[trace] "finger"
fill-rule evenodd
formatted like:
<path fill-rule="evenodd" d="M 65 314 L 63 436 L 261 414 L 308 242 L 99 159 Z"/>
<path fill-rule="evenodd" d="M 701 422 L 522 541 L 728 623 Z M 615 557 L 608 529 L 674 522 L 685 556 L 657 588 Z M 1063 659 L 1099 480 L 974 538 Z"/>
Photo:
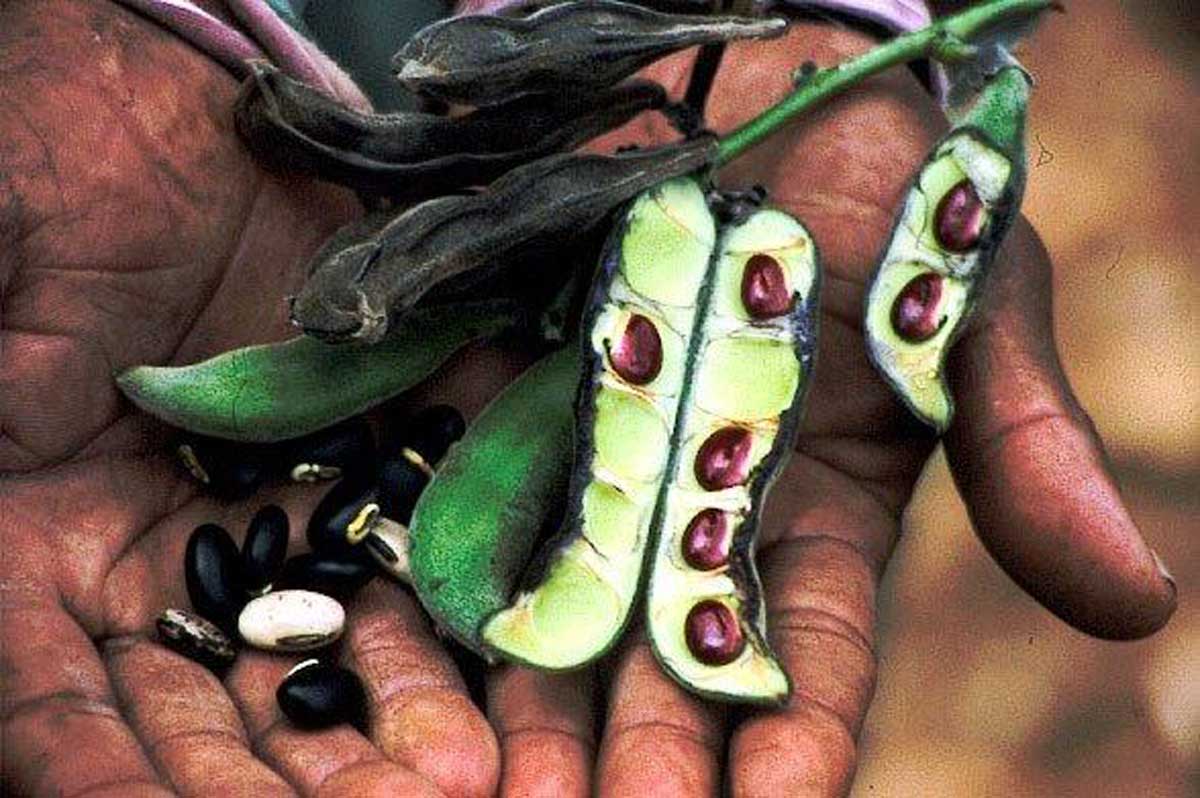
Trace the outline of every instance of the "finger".
<path fill-rule="evenodd" d="M 1175 589 L 1124 506 L 1096 430 L 1074 396 L 1061 367 L 1053 341 L 1050 260 L 1032 228 L 1022 221 L 1015 227 L 990 278 L 986 302 L 969 334 L 951 354 L 947 374 L 958 405 L 957 418 L 946 437 L 947 456 L 979 537 L 997 561 L 1015 581 L 1057 615 L 1083 631 L 1102 638 L 1127 639 L 1145 636 L 1163 626 L 1175 608 Z"/>
<path fill-rule="evenodd" d="M 120 714 L 103 665 L 84 630 L 53 599 L 26 601 L 17 598 L 16 578 L 5 569 L 0 630 L 0 670 L 4 675 L 2 745 L 5 786 L 16 794 L 135 796 L 169 796 L 136 737 Z"/>
<path fill-rule="evenodd" d="M 565 674 L 549 674 L 522 667 L 508 666 L 493 671 L 488 682 L 489 714 L 499 736 L 503 763 L 500 795 L 507 796 L 566 798 L 590 795 L 592 760 L 595 748 L 593 674 L 591 669 Z"/>
<path fill-rule="evenodd" d="M 720 760 L 723 749 L 722 719 L 716 706 L 705 704 L 672 681 L 660 668 L 644 638 L 639 636 L 636 642 L 622 653 L 610 691 L 610 703 L 597 764 L 596 787 L 600 796 L 708 796 L 717 794 L 720 783 Z"/>
<path fill-rule="evenodd" d="M 103 651 L 117 695 L 135 731 L 158 770 L 166 776 L 178 792 L 191 795 L 206 794 L 272 796 L 295 795 L 295 791 L 286 782 L 252 754 L 242 721 L 220 681 L 203 667 L 140 636 L 107 640 Z"/>
<path fill-rule="evenodd" d="M 810 530 L 803 534 L 793 531 L 787 538 L 763 550 L 759 556 L 765 592 L 770 640 L 792 681 L 792 693 L 784 708 L 751 716 L 734 732 L 730 747 L 729 780 L 733 796 L 833 796 L 847 793 L 854 771 L 856 750 L 855 741 L 874 689 L 876 663 L 872 647 L 876 570 L 861 547 L 851 542 L 858 534 L 836 535 Z"/>
<path fill-rule="evenodd" d="M 471 702 L 465 686 L 450 657 L 434 635 L 413 599 L 396 585 L 377 581 L 363 590 L 350 607 L 344 650 L 348 666 L 362 677 L 369 696 L 371 737 L 386 756 L 429 779 L 449 796 L 492 796 L 496 791 L 501 769 L 498 740 L 481 711 Z"/>
<path fill-rule="evenodd" d="M 386 794 L 385 787 L 401 795 L 436 796 L 441 794 L 428 779 L 391 761 L 357 730 L 345 723 L 313 732 L 295 728 L 280 711 L 275 696 L 277 688 L 297 660 L 243 650 L 228 676 L 226 686 L 245 723 L 253 751 L 304 795 L 349 796 Z"/>

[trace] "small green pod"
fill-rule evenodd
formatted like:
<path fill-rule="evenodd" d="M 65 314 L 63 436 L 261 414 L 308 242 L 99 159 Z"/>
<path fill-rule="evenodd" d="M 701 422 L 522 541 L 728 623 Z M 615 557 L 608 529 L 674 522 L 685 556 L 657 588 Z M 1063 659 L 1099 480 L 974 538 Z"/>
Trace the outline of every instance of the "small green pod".
<path fill-rule="evenodd" d="M 171 424 L 204 435 L 243 441 L 270 442 L 300 437 L 361 412 L 422 382 L 460 348 L 475 340 L 494 335 L 512 325 L 516 308 L 505 301 L 427 307 L 409 316 L 380 343 L 333 346 L 304 335 L 281 343 L 238 348 L 197 364 L 180 367 L 137 366 L 116 376 L 117 385 L 139 408 Z"/>
<path fill-rule="evenodd" d="M 641 80 L 591 94 L 524 98 L 461 116 L 408 112 L 379 115 L 356 113 L 264 62 L 255 62 L 235 106 L 234 118 L 240 135 L 258 159 L 285 171 L 309 174 L 364 191 L 409 200 L 491 182 L 515 166 L 555 152 L 569 150 L 665 102 L 665 93 L 659 85 Z"/>
<path fill-rule="evenodd" d="M 310 334 L 331 340 L 378 340 L 387 329 L 390 316 L 401 315 L 432 287 L 457 277 L 482 276 L 539 247 L 559 246 L 588 232 L 618 206 L 661 180 L 702 169 L 716 156 L 716 142 L 708 136 L 674 145 L 610 155 L 570 153 L 549 156 L 512 170 L 479 195 L 441 197 L 421 203 L 380 226 L 376 219 L 335 235 L 337 246 L 325 246 L 314 259 L 308 281 L 292 304 L 292 319 Z"/>
<path fill-rule="evenodd" d="M 613 0 L 559 3 L 526 17 L 467 15 L 439 21 L 416 33 L 395 56 L 392 64 L 398 78 L 408 89 L 446 102 L 477 106 L 491 105 L 525 95 L 586 93 L 614 84 L 653 61 L 689 47 L 738 39 L 777 36 L 787 28 L 785 19 L 759 19 L 730 16 L 693 16 L 664 13 Z"/>
<path fill-rule="evenodd" d="M 572 346 L 545 358 L 516 380 L 475 419 L 460 442 L 452 445 L 416 504 L 409 527 L 409 565 L 413 586 L 422 604 L 441 629 L 475 651 L 487 655 L 479 635 L 484 620 L 505 607 L 515 591 L 553 507 L 561 503 L 569 473 L 574 418 L 570 400 L 579 378 L 579 359 Z"/>
<path fill-rule="evenodd" d="M 818 264 L 812 239 L 798 222 L 777 210 L 756 209 L 719 232 L 702 190 L 693 178 L 676 178 L 639 196 L 613 234 L 596 280 L 584 347 L 586 368 L 577 406 L 576 456 L 565 524 L 536 580 L 484 626 L 483 641 L 502 657 L 552 671 L 578 667 L 603 654 L 620 636 L 648 571 L 647 628 L 656 654 L 668 673 L 689 689 L 726 701 L 777 703 L 789 694 L 788 678 L 766 645 L 761 590 L 753 562 L 753 541 L 765 492 L 792 448 L 814 351 Z"/>
<path fill-rule="evenodd" d="M 947 353 L 964 328 L 979 289 L 1005 235 L 1019 211 L 1025 183 L 1024 124 L 1029 92 L 1028 76 L 1019 67 L 1007 67 L 992 77 L 952 130 L 934 148 L 909 191 L 865 298 L 865 331 L 869 355 L 878 370 L 914 414 L 942 435 L 953 420 L 954 404 L 942 371 Z"/>

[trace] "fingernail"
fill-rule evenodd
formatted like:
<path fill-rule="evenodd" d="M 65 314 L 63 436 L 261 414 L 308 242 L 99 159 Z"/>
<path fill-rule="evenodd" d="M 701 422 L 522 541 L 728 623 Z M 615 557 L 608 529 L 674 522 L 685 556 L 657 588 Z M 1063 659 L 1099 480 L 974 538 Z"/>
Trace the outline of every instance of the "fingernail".
<path fill-rule="evenodd" d="M 1173 593 L 1177 592 L 1177 584 L 1175 579 L 1170 572 L 1162 559 L 1156 550 L 1151 549 L 1151 553 L 1153 557 L 1159 572 L 1169 585 Z"/>

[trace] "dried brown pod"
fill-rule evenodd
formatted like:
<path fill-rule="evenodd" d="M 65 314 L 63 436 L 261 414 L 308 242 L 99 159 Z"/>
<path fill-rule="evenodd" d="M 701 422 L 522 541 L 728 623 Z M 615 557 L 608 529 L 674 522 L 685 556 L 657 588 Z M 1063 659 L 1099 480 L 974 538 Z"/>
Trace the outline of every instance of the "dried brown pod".
<path fill-rule="evenodd" d="M 468 273 L 485 273 L 549 242 L 558 246 L 588 231 L 618 205 L 665 179 L 699 170 L 711 163 L 716 154 L 716 139 L 705 137 L 661 148 L 606 155 L 575 153 L 553 155 L 512 170 L 481 194 L 439 197 L 412 207 L 380 227 L 377 219 L 339 234 L 315 256 L 307 284 L 291 304 L 292 319 L 308 333 L 330 340 L 378 340 L 387 329 L 389 314 L 409 308 L 434 285 Z"/>
<path fill-rule="evenodd" d="M 637 81 L 589 94 L 526 97 L 456 117 L 417 112 L 366 114 L 353 111 L 263 62 L 254 63 L 235 107 L 235 121 L 240 134 L 258 159 L 284 171 L 309 174 L 368 192 L 408 199 L 434 195 L 465 186 L 487 184 L 515 166 L 555 152 L 567 150 L 623 124 L 641 112 L 664 106 L 665 90 L 650 81 Z"/>
<path fill-rule="evenodd" d="M 478 106 L 492 105 L 526 94 L 582 93 L 613 84 L 657 59 L 689 47 L 744 38 L 768 37 L 783 34 L 787 22 L 780 18 L 758 19 L 724 15 L 708 16 L 668 14 L 613 0 L 559 3 L 526 17 L 462 16 L 437 22 L 416 33 L 394 57 L 392 66 L 399 80 L 409 89 L 447 102 Z"/>

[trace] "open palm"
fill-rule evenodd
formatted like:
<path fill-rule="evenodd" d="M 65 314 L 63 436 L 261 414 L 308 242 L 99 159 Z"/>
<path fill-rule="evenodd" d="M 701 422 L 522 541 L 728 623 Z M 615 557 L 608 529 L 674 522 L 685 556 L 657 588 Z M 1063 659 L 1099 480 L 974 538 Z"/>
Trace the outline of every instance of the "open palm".
<path fill-rule="evenodd" d="M 818 366 L 798 452 L 772 495 L 759 549 L 773 638 L 797 689 L 787 708 L 741 716 L 697 701 L 663 676 L 636 634 L 607 667 L 560 677 L 503 667 L 491 673 L 486 719 L 408 593 L 378 582 L 352 601 L 341 655 L 367 683 L 371 712 L 366 735 L 347 727 L 300 733 L 279 718 L 273 690 L 293 660 L 245 651 L 224 682 L 146 637 L 162 607 L 187 605 L 181 566 L 187 535 L 202 521 L 217 521 L 239 534 L 259 504 L 277 500 L 300 529 L 320 491 L 279 487 L 247 505 L 200 495 L 172 461 L 163 428 L 121 401 L 111 371 L 136 363 L 189 363 L 228 348 L 289 336 L 282 297 L 299 286 L 301 263 L 327 233 L 357 212 L 352 198 L 317 184 L 268 176 L 253 165 L 231 131 L 230 109 L 236 86 L 220 69 L 147 23 L 99 0 L 7 4 L 0 16 L 0 158 L 0 546 L 5 779 L 18 793 L 144 793 L 487 795 L 501 785 L 512 795 L 612 794 L 706 795 L 727 781 L 738 794 L 836 794 L 849 785 L 856 734 L 873 689 L 873 589 L 899 531 L 899 516 L 935 441 L 906 415 L 867 362 L 861 334 L 861 294 L 908 177 L 937 133 L 930 105 L 913 79 L 897 72 L 840 100 L 726 171 L 729 185 L 764 183 L 775 201 L 806 221 L 823 253 L 825 276 Z M 983 540 L 1014 577 L 1069 621 L 1097 635 L 1146 635 L 1166 620 L 1174 601 L 1103 468 L 1102 450 L 1060 373 L 1050 335 L 1048 262 L 1028 227 L 1015 230 L 987 302 L 950 364 L 960 417 L 947 438 L 948 453 Z M 800 25 L 783 41 L 732 47 L 713 93 L 710 121 L 720 130 L 742 121 L 787 90 L 788 71 L 807 58 L 829 64 L 869 45 L 862 35 Z M 431 390 L 472 412 L 524 364 L 478 351 Z M 687 56 L 656 66 L 655 77 L 674 88 L 687 79 Z M 668 133 L 649 121 L 620 135 L 646 141 Z M 593 718 L 606 705 L 598 746 Z"/>

